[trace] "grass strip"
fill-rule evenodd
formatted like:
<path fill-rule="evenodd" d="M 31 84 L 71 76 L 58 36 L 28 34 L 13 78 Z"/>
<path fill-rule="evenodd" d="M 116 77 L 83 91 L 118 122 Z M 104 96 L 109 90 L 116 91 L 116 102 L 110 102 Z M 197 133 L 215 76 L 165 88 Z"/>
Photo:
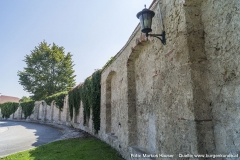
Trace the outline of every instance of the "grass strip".
<path fill-rule="evenodd" d="M 77 139 L 72 139 L 64 140 L 53 142 L 49 144 L 43 145 L 30 150 L 10 155 L 6 157 L 1 158 L 1 160 L 123 160 L 123 159 L 119 153 L 107 144 L 95 138 L 75 138 Z"/>

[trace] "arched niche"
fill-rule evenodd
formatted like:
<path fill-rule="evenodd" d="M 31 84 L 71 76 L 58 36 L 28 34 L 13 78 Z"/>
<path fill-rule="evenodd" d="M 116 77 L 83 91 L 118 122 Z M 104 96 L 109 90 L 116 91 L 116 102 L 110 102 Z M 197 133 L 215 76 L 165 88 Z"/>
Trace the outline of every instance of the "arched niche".
<path fill-rule="evenodd" d="M 136 54 L 131 54 L 128 60 L 127 65 L 127 91 L 128 109 L 128 125 L 129 135 L 128 133 L 129 146 L 136 145 L 137 141 L 137 127 L 136 110 L 136 87 L 135 72 L 135 68 L 134 63 L 137 57 L 136 58 Z"/>
<path fill-rule="evenodd" d="M 138 128 L 137 108 L 137 93 L 136 82 L 137 84 L 136 77 L 137 72 L 136 69 L 136 62 L 138 59 L 140 55 L 145 54 L 143 48 L 148 47 L 150 43 L 150 42 L 146 40 L 145 41 L 143 36 L 142 40 L 143 39 L 144 40 L 138 42 L 135 47 L 132 48 L 132 51 L 127 61 L 127 90 L 128 118 L 128 145 L 131 146 L 138 146 L 139 131 Z"/>
<path fill-rule="evenodd" d="M 115 71 L 111 71 L 108 76 L 106 80 L 106 131 L 104 132 L 109 133 L 111 133 L 112 123 L 112 116 L 111 118 L 112 112 L 112 103 L 111 105 L 112 99 L 112 80 L 115 75 L 116 77 L 116 73 Z"/>

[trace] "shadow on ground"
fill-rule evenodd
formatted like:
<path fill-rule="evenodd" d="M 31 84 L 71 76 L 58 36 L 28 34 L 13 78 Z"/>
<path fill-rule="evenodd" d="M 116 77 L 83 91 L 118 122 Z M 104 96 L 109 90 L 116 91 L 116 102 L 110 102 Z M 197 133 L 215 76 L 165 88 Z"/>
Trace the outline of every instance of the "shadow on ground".
<path fill-rule="evenodd" d="M 11 121 L 1 120 L 0 123 L 0 128 L 4 128 L 5 130 L 4 131 L 0 133 L 0 157 L 17 152 L 35 147 L 41 145 L 51 142 L 61 137 L 62 136 L 62 132 L 58 129 L 45 125 L 32 123 Z"/>
<path fill-rule="evenodd" d="M 70 160 L 68 159 L 75 160 L 123 160 L 120 154 L 110 146 L 100 140 L 95 138 L 86 132 L 79 130 L 77 131 L 81 134 L 81 138 L 77 138 L 57 141 L 49 144 L 45 144 L 59 138 L 62 134 L 58 129 L 45 125 L 32 123 L 9 121 L 0 121 L 0 127 L 8 127 L 10 130 L 0 133 L 0 158 L 1 156 L 1 152 L 6 148 L 11 148 L 11 146 L 6 146 L 8 142 L 6 141 L 10 141 L 14 142 L 13 146 L 20 146 L 20 150 L 11 153 L 20 152 L 18 151 L 26 150 L 30 148 L 23 149 L 22 145 L 28 143 L 28 147 L 38 147 L 30 150 L 11 155 L 2 159 L 5 160 L 9 159 L 18 160 L 56 160 Z M 8 140 L 5 138 L 10 136 L 9 134 L 14 136 Z M 5 145 L 1 147 L 2 142 L 1 141 L 5 141 Z M 18 145 L 16 143 L 20 137 L 21 141 L 22 142 L 18 142 Z M 72 132 L 72 129 L 67 131 Z M 21 137 L 26 137 L 24 138 L 22 140 Z"/>

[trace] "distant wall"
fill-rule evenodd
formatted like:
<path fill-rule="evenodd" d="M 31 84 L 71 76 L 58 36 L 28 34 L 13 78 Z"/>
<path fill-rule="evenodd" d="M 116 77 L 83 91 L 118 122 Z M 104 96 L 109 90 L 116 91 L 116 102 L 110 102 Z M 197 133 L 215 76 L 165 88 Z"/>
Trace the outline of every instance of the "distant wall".
<path fill-rule="evenodd" d="M 70 126 L 74 126 L 76 128 L 82 129 L 88 132 L 93 134 L 93 123 L 91 119 L 92 119 L 92 111 L 90 114 L 90 118 L 89 122 L 85 125 L 84 126 L 83 119 L 83 108 L 82 103 L 78 114 L 77 116 L 74 111 L 74 116 L 73 116 L 72 120 L 71 120 L 69 112 L 68 100 L 68 96 L 67 95 L 64 99 L 64 105 L 62 111 L 60 111 L 58 107 L 53 103 L 51 105 L 47 105 L 45 101 L 36 101 L 34 106 L 33 113 L 28 117 L 27 117 L 26 121 L 32 121 L 49 122 L 66 125 Z M 10 118 L 7 120 L 25 120 L 24 115 L 20 106 L 14 114 L 10 115 Z M 0 111 L 0 119 L 2 119 L 2 115 Z"/>

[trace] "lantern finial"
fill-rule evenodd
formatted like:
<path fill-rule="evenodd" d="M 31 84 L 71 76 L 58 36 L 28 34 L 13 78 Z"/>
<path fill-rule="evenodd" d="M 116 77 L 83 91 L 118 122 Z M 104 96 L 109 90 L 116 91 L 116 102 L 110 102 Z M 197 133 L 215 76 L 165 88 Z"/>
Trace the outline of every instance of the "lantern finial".
<path fill-rule="evenodd" d="M 146 10 L 146 3 L 144 6 Z"/>

